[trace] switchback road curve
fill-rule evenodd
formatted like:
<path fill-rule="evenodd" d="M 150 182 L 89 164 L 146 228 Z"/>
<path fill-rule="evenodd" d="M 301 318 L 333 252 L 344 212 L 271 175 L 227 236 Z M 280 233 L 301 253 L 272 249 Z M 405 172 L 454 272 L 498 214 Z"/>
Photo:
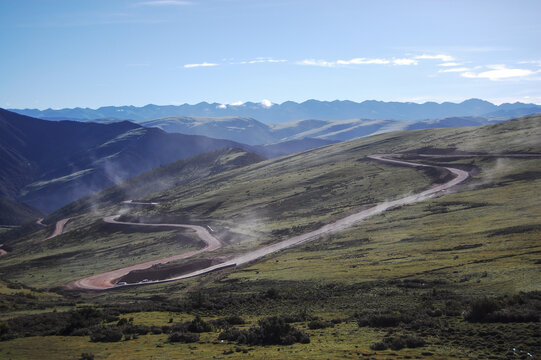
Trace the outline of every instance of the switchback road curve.
<path fill-rule="evenodd" d="M 306 243 L 322 237 L 340 232 L 368 218 L 392 208 L 425 200 L 453 187 L 468 179 L 469 175 L 467 171 L 451 167 L 439 166 L 412 162 L 396 159 L 397 154 L 375 154 L 367 157 L 374 160 L 393 164 L 417 167 L 427 167 L 444 169 L 453 174 L 454 178 L 443 184 L 434 185 L 427 190 L 398 199 L 384 202 L 326 225 L 316 230 L 275 243 L 243 254 L 236 255 L 225 262 L 176 277 L 157 281 L 148 281 L 143 284 L 153 284 L 174 281 L 192 277 L 229 267 L 237 266 L 251 262 L 267 255 Z M 114 281 L 133 270 L 145 269 L 155 264 L 169 262 L 175 260 L 187 258 L 206 251 L 212 251 L 221 247 L 221 242 L 215 238 L 204 228 L 195 225 L 177 224 L 154 224 L 123 222 L 117 220 L 119 215 L 104 218 L 105 222 L 135 226 L 161 226 L 190 228 L 196 231 L 198 236 L 208 245 L 204 248 L 199 250 L 147 262 L 92 276 L 70 283 L 68 287 L 74 289 L 103 290 L 115 287 Z M 141 285 L 142 284 L 126 284 L 119 287 Z M 147 204 L 128 201 L 125 204 Z M 148 205 L 156 205 L 156 203 L 148 203 Z"/>

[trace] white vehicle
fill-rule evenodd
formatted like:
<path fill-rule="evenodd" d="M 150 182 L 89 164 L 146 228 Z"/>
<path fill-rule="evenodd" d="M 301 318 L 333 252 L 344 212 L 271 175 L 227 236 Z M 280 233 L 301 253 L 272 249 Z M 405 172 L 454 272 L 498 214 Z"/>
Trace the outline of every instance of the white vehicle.
<path fill-rule="evenodd" d="M 127 285 L 127 282 L 121 281 L 123 282 L 119 282 L 114 285 L 116 286 L 123 286 Z"/>

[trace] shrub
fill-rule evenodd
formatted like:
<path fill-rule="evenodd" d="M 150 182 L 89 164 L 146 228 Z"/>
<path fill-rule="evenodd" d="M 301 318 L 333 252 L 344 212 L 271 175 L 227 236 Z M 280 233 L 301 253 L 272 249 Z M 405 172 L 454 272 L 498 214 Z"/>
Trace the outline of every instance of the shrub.
<path fill-rule="evenodd" d="M 213 330 L 212 325 L 200 318 L 199 314 L 192 321 L 188 326 L 188 331 L 196 333 L 209 332 Z"/>
<path fill-rule="evenodd" d="M 373 350 L 385 350 L 389 347 L 383 342 L 377 342 L 369 346 Z"/>
<path fill-rule="evenodd" d="M 375 313 L 373 314 L 365 315 L 358 318 L 357 322 L 359 326 L 382 327 L 393 327 L 397 326 L 402 322 L 407 323 L 411 322 L 411 319 L 401 314 L 387 314 Z"/>
<path fill-rule="evenodd" d="M 108 327 L 106 328 L 98 328 L 94 330 L 90 336 L 92 342 L 117 342 L 121 340 L 123 335 L 120 329 L 112 327 Z"/>
<path fill-rule="evenodd" d="M 236 328 L 231 328 L 226 330 L 219 335 L 220 340 L 236 341 L 240 344 L 259 345 L 290 345 L 296 343 L 310 343 L 310 338 L 306 333 L 297 329 L 289 324 L 281 317 L 270 317 L 259 320 L 258 326 L 253 327 L 248 330 L 240 330 Z"/>
<path fill-rule="evenodd" d="M 219 334 L 218 339 L 221 340 L 232 341 L 236 341 L 239 343 L 246 343 L 246 335 L 247 331 L 243 331 L 238 329 L 238 328 L 233 327 L 225 330 Z"/>
<path fill-rule="evenodd" d="M 488 315 L 495 311 L 500 309 L 500 304 L 496 300 L 485 297 L 483 298 L 477 299 L 472 302 L 469 309 L 466 312 L 464 316 L 465 319 L 470 322 L 483 322 L 487 321 Z"/>
<path fill-rule="evenodd" d="M 398 335 L 400 336 L 387 337 L 382 340 L 384 341 L 374 343 L 369 347 L 373 350 L 385 350 L 389 348 L 393 350 L 400 350 L 404 348 L 414 348 L 421 347 L 425 345 L 424 339 L 409 335 Z"/>
<path fill-rule="evenodd" d="M 503 310 L 499 310 L 489 314 L 484 318 L 484 321 L 489 322 L 515 323 L 536 322 L 540 322 L 540 312 L 535 310 L 527 309 L 507 309 Z"/>
<path fill-rule="evenodd" d="M 145 335 L 149 333 L 151 329 L 147 326 L 143 325 L 138 325 L 128 324 L 122 328 L 122 332 L 125 334 L 136 335 L 134 334 L 141 335 Z"/>
<path fill-rule="evenodd" d="M 313 330 L 316 329 L 322 329 L 330 327 L 334 327 L 334 325 L 332 322 L 321 319 L 317 319 L 310 321 L 308 324 L 308 328 Z"/>
<path fill-rule="evenodd" d="M 200 337 L 199 334 L 192 333 L 186 332 L 172 332 L 169 336 L 168 340 L 170 342 L 191 343 L 199 341 Z"/>
<path fill-rule="evenodd" d="M 231 317 L 222 318 L 215 320 L 211 321 L 212 325 L 216 328 L 226 329 L 234 325 L 240 325 L 245 324 L 245 321 L 239 316 L 229 316 Z"/>
<path fill-rule="evenodd" d="M 94 360 L 94 354 L 88 353 L 82 353 L 78 360 Z"/>

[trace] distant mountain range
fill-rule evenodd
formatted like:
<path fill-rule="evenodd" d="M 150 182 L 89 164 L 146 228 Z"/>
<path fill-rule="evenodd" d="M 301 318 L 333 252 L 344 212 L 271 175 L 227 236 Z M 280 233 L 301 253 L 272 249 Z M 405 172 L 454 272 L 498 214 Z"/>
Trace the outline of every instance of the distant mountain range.
<path fill-rule="evenodd" d="M 536 104 L 514 103 L 506 103 L 498 106 L 486 101 L 477 99 L 471 99 L 460 103 L 446 102 L 442 103 L 428 102 L 422 104 L 407 102 L 387 102 L 370 100 L 361 102 L 345 101 L 326 101 L 310 100 L 300 103 L 290 101 L 270 106 L 265 103 L 247 102 L 241 105 L 227 105 L 203 102 L 197 104 L 169 105 L 162 106 L 150 104 L 142 107 L 128 106 L 109 106 L 96 109 L 84 108 L 61 109 L 57 110 L 17 109 L 11 110 L 18 113 L 38 118 L 54 120 L 64 119 L 79 120 L 90 120 L 104 118 L 113 118 L 140 121 L 169 117 L 183 116 L 188 117 L 250 117 L 269 124 L 308 119 L 335 120 L 345 120 L 357 118 L 370 119 L 388 119 L 412 121 L 450 117 L 479 116 L 521 116 L 541 112 L 541 106 Z"/>

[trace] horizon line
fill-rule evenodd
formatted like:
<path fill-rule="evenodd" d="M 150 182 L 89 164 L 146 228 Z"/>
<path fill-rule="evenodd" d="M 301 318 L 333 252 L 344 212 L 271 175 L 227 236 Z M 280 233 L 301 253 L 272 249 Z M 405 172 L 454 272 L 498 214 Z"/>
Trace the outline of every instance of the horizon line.
<path fill-rule="evenodd" d="M 226 106 L 220 109 L 234 108 L 238 108 L 248 104 L 265 104 L 264 108 L 270 108 L 275 105 L 281 106 L 286 103 L 290 103 L 303 104 L 307 102 L 313 101 L 325 103 L 344 102 L 352 102 L 357 104 L 361 104 L 367 102 L 393 103 L 412 104 L 422 105 L 432 103 L 440 105 L 447 103 L 456 104 L 461 104 L 468 101 L 477 100 L 490 103 L 496 106 L 500 106 L 504 104 L 520 104 L 541 106 L 541 104 L 533 103 L 525 103 L 521 101 L 509 102 L 504 102 L 498 103 L 483 99 L 474 97 L 459 101 L 440 101 L 442 102 L 428 100 L 423 102 L 409 101 L 404 101 L 367 99 L 362 101 L 348 100 L 350 99 L 320 100 L 311 98 L 303 101 L 286 100 L 286 101 L 279 103 L 270 102 L 269 100 L 255 101 L 250 101 L 230 103 L 211 102 L 204 100 L 197 103 L 167 104 L 159 104 L 149 103 L 145 105 L 105 105 L 97 107 L 86 107 L 80 106 L 55 108 L 51 107 L 45 108 L 40 108 L 20 107 L 16 108 L 0 107 L 6 110 L 35 110 L 42 111 L 53 110 L 51 111 L 68 110 L 80 109 L 89 110 L 97 110 L 110 107 L 124 107 L 143 108 L 149 106 L 173 106 L 177 107 L 184 106 L 194 106 L 202 104 Z M 271 104 L 269 107 L 266 102 Z"/>

